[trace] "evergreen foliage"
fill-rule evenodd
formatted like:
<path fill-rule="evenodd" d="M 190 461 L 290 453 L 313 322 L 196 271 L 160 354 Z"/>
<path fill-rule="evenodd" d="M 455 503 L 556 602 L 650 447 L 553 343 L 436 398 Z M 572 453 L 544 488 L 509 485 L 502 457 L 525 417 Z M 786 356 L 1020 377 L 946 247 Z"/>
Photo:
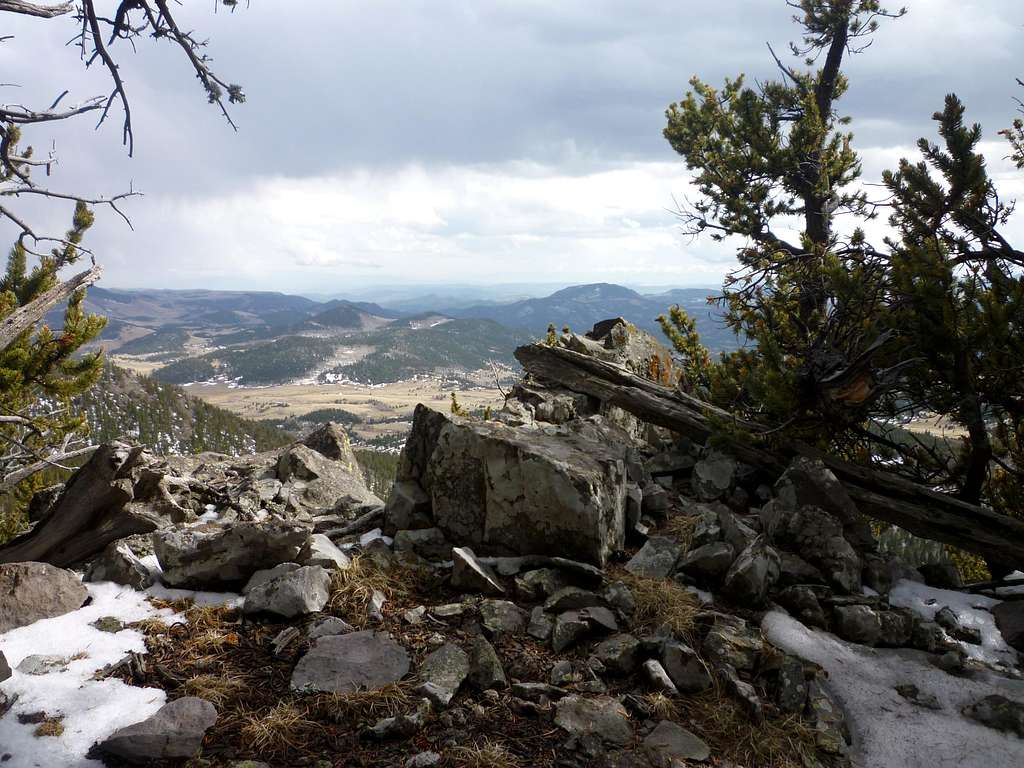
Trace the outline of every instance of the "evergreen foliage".
<path fill-rule="evenodd" d="M 86 426 L 84 418 L 72 405 L 72 399 L 95 383 L 103 369 L 100 353 L 76 354 L 82 346 L 97 337 L 104 327 L 105 319 L 83 312 L 84 290 L 71 295 L 63 314 L 63 328 L 53 329 L 45 324 L 27 329 L 15 341 L 0 352 L 0 433 L 0 488 L 34 468 L 40 470 L 46 467 L 48 458 L 57 461 L 82 443 Z M 72 225 L 60 247 L 39 255 L 30 270 L 27 248 L 19 238 L 10 251 L 5 274 L 0 281 L 0 320 L 32 302 L 59 282 L 60 270 L 79 261 L 79 246 L 94 217 L 84 204 L 78 203 L 75 208 Z"/>
<path fill-rule="evenodd" d="M 664 135 L 694 173 L 699 199 L 679 214 L 688 232 L 739 241 L 739 268 L 727 277 L 721 296 L 730 328 L 748 344 L 713 361 L 703 348 L 691 319 L 677 306 L 659 321 L 681 357 L 685 389 L 766 426 L 766 439 L 799 438 L 858 462 L 884 461 L 892 469 L 975 502 L 985 501 L 1007 511 L 1024 509 L 1021 489 L 1024 429 L 1024 256 L 1000 233 L 1013 208 L 1001 202 L 978 150 L 982 129 L 964 123 L 964 106 L 952 94 L 936 117 L 940 142 L 920 140 L 921 161 L 903 161 L 883 178 L 889 199 L 871 202 L 859 182 L 861 165 L 846 118 L 836 108 L 848 85 L 841 68 L 844 58 L 867 48 L 880 20 L 904 14 L 886 11 L 877 0 L 800 0 L 798 20 L 805 34 L 793 50 L 812 70 L 792 66 L 775 57 L 780 77 L 749 86 L 743 76 L 727 80 L 720 90 L 695 77 L 685 98 L 667 109 Z M 894 421 L 932 414 L 963 428 L 967 435 L 955 444 L 891 438 Z M 888 207 L 891 232 L 883 244 L 871 244 L 861 225 Z M 1007 133 L 1020 160 L 1023 127 L 1019 124 Z M 797 221 L 799 238 L 782 237 Z"/>

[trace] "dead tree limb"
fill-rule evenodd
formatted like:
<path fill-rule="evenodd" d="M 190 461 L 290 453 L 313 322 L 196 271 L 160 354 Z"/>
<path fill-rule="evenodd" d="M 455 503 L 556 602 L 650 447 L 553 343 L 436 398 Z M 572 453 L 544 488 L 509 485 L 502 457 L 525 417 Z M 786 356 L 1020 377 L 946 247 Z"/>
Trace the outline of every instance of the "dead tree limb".
<path fill-rule="evenodd" d="M 772 451 L 757 445 L 755 441 L 722 434 L 715 426 L 729 421 L 743 431 L 754 435 L 765 430 L 763 426 L 741 419 L 690 396 L 636 375 L 619 366 L 562 348 L 538 344 L 519 347 L 514 354 L 526 371 L 541 379 L 596 398 L 627 411 L 648 422 L 704 442 L 715 432 L 731 453 L 744 462 L 778 476 L 793 457 L 800 455 L 821 459 L 845 486 L 863 513 L 898 526 L 918 536 L 953 545 L 982 556 L 1019 567 L 1024 566 L 1024 521 L 952 497 L 887 472 L 842 461 L 798 442 L 789 442 Z"/>
<path fill-rule="evenodd" d="M 98 265 L 94 265 L 90 269 L 56 285 L 26 305 L 17 309 L 0 322 L 0 351 L 4 350 L 17 340 L 24 332 L 34 327 L 53 308 L 70 297 L 78 290 L 93 284 L 102 276 L 102 268 Z"/>
<path fill-rule="evenodd" d="M 0 563 L 31 561 L 47 562 L 60 567 L 71 566 L 97 554 L 109 543 L 130 535 L 153 532 L 159 526 L 155 518 L 131 508 L 130 504 L 134 497 L 130 473 L 143 449 L 107 444 L 98 448 L 86 464 L 71 478 L 45 518 L 31 530 L 15 538 L 0 549 Z"/>

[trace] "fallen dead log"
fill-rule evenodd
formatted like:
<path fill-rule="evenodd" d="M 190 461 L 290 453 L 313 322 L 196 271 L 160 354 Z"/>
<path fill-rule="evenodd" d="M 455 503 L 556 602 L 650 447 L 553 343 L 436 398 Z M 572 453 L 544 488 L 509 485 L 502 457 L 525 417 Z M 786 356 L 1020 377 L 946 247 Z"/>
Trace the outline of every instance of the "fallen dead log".
<path fill-rule="evenodd" d="M 791 441 L 770 452 L 748 440 L 731 437 L 715 427 L 729 423 L 751 434 L 765 431 L 763 427 L 635 374 L 618 365 L 558 347 L 537 344 L 519 347 L 514 354 L 525 370 L 536 377 L 604 401 L 647 421 L 703 442 L 716 432 L 730 452 L 742 461 L 776 475 L 781 473 L 793 457 L 800 455 L 821 459 L 844 485 L 863 513 L 900 527 L 920 537 L 951 544 L 994 561 L 1024 568 L 1024 521 L 955 498 L 884 471 L 855 465 L 822 453 L 805 444 Z"/>
<path fill-rule="evenodd" d="M 127 536 L 155 531 L 158 526 L 155 518 L 129 507 L 134 497 L 130 471 L 136 463 L 143 449 L 108 444 L 100 446 L 82 468 L 73 475 L 43 520 L 29 531 L 15 538 L 0 548 L 0 564 L 27 561 L 45 562 L 62 567 L 71 566 L 99 553 L 107 544 Z"/>

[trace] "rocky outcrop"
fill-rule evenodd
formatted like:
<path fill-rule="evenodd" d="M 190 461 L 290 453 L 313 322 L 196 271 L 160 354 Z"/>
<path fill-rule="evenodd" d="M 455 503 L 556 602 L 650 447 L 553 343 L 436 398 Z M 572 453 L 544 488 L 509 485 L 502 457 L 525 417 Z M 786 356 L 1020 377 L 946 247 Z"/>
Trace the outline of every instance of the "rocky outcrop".
<path fill-rule="evenodd" d="M 0 634 L 19 627 L 28 625 L 40 620 L 62 615 L 81 607 L 88 597 L 88 592 L 74 573 L 45 563 L 25 562 L 0 565 Z"/>
<path fill-rule="evenodd" d="M 626 475 L 622 450 L 601 442 L 602 425 L 576 429 L 557 427 L 542 431 L 524 430 L 495 422 L 480 422 L 448 417 L 418 405 L 411 434 L 403 454 L 400 470 L 419 473 L 399 476 L 400 483 L 416 483 L 429 498 L 432 523 L 450 539 L 484 553 L 561 555 L 602 565 L 612 552 L 624 546 Z M 393 525 L 397 515 L 405 522 L 410 486 L 406 485 L 388 501 L 389 522 Z"/>

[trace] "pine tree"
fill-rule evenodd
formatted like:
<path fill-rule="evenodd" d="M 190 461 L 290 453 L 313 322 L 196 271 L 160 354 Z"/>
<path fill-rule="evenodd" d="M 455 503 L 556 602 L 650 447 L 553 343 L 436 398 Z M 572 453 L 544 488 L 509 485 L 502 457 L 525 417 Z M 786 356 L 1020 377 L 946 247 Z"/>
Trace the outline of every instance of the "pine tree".
<path fill-rule="evenodd" d="M 882 179 L 891 199 L 872 205 L 856 184 L 862 169 L 847 122 L 835 107 L 848 86 L 840 67 L 846 55 L 863 51 L 880 18 L 897 17 L 872 0 L 800 0 L 803 44 L 793 48 L 811 64 L 823 57 L 821 68 L 803 72 L 776 59 L 782 79 L 748 87 L 741 75 L 718 91 L 695 77 L 684 100 L 668 107 L 665 136 L 693 171 L 700 198 L 680 215 L 691 233 L 738 239 L 740 268 L 727 277 L 721 297 L 731 328 L 749 344 L 714 361 L 704 353 L 691 320 L 677 307 L 660 322 L 682 358 L 687 389 L 702 388 L 710 402 L 764 424 L 772 437 L 800 438 L 852 460 L 867 463 L 896 457 L 887 467 L 973 502 L 987 502 L 1005 511 L 1024 509 L 1024 300 L 1024 256 L 1000 232 L 1013 208 L 1001 203 L 978 149 L 982 129 L 964 124 L 964 106 L 952 95 L 936 118 L 941 142 L 919 141 L 923 162 L 904 161 Z M 916 439 L 894 428 L 895 419 L 935 413 L 964 429 L 965 438 L 953 441 Z M 871 244 L 860 225 L 888 205 L 892 232 L 883 244 Z M 1024 122 L 1006 133 L 1024 165 Z M 797 217 L 803 224 L 798 240 L 777 233 Z"/>

